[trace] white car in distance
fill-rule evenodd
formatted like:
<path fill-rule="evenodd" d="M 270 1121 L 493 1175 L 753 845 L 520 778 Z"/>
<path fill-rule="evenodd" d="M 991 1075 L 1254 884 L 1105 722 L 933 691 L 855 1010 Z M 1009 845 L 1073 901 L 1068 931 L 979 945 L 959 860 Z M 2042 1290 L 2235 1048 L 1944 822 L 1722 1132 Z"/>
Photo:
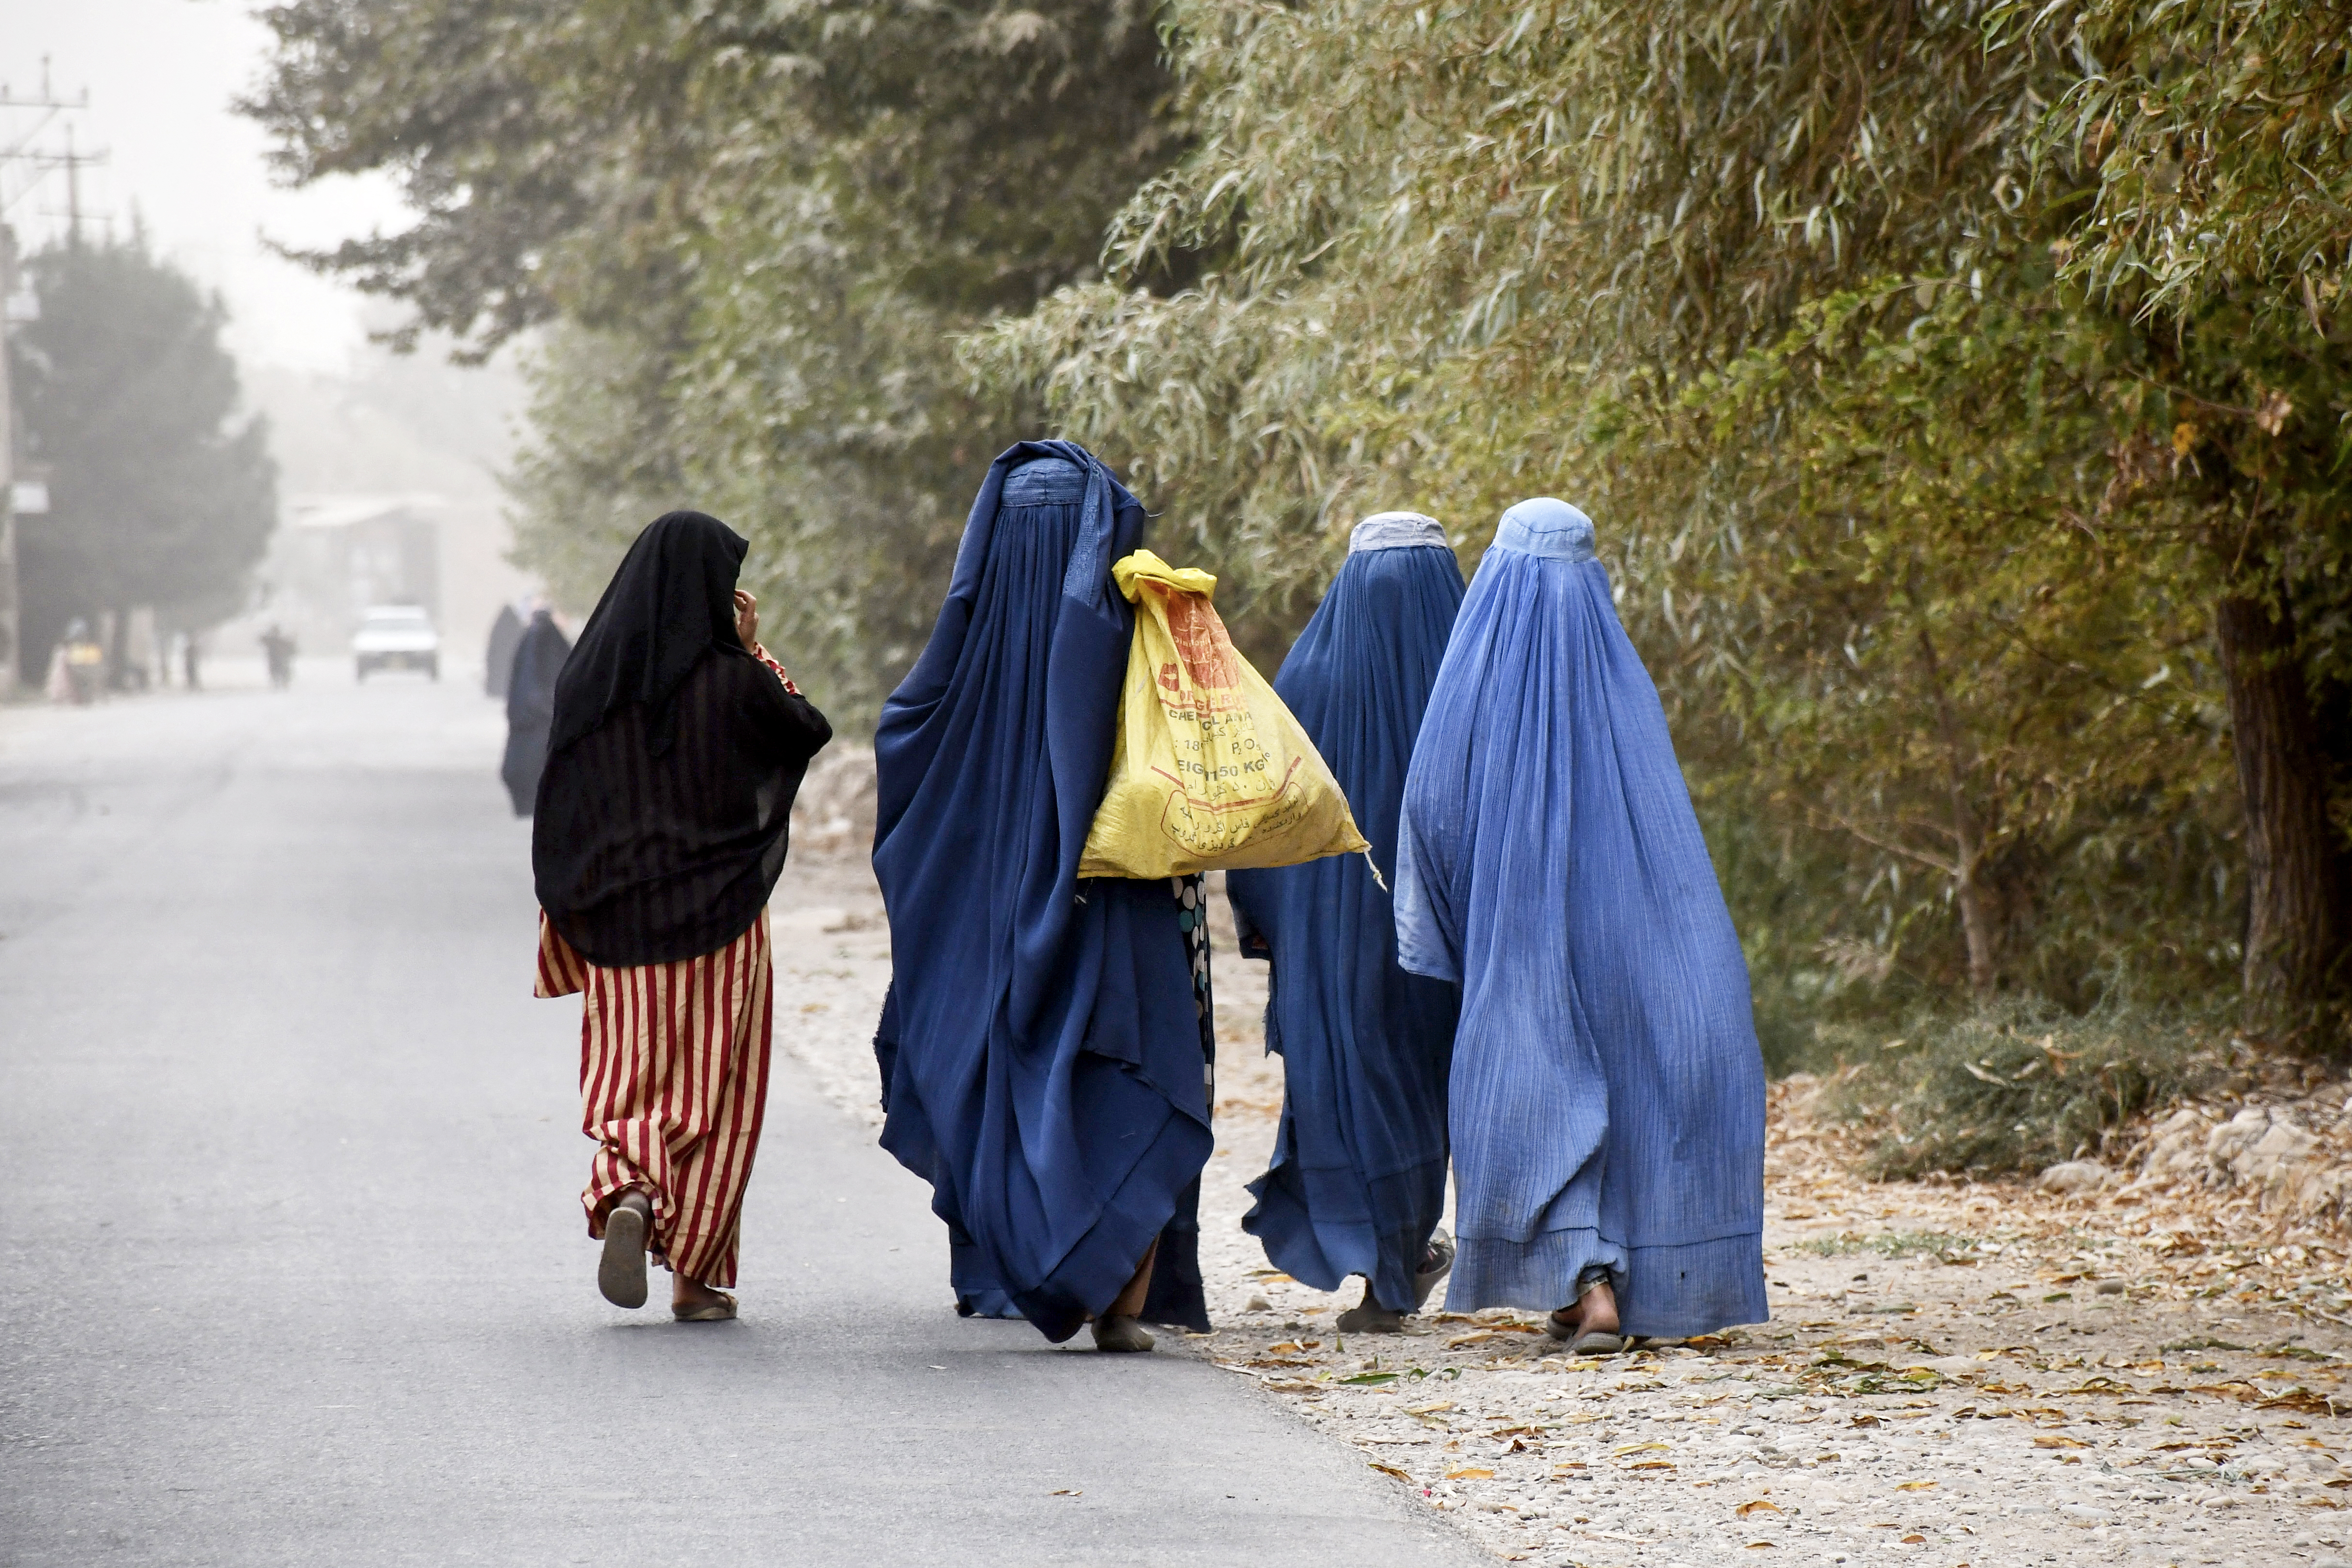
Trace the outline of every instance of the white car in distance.
<path fill-rule="evenodd" d="M 357 681 L 363 682 L 372 672 L 394 669 L 421 669 L 437 682 L 439 638 L 424 607 L 414 605 L 387 605 L 367 608 L 352 641 Z"/>

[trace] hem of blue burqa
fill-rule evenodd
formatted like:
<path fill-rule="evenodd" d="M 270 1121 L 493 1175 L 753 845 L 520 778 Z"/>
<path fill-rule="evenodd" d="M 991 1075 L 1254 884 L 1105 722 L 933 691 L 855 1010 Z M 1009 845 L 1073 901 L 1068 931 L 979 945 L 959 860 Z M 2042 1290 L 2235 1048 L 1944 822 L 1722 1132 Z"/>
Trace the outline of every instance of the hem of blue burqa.
<path fill-rule="evenodd" d="M 1141 1318 L 1145 1322 L 1181 1328 L 1196 1333 L 1209 1333 L 1212 1326 L 1205 1309 L 1204 1280 L 1199 1260 L 1198 1179 L 1178 1197 L 1175 1213 L 1160 1230 L 1152 1276 Z M 975 1244 L 961 1233 L 950 1231 L 950 1272 L 959 1316 L 1016 1321 L 1024 1317 L 1010 1294 L 991 1281 Z"/>
<path fill-rule="evenodd" d="M 1367 1197 L 1352 1168 L 1324 1173 L 1325 1201 L 1318 1206 L 1309 1189 L 1316 1177 L 1279 1144 L 1269 1170 L 1247 1186 L 1256 1202 L 1241 1221 L 1244 1231 L 1259 1239 L 1270 1262 L 1301 1282 L 1319 1291 L 1335 1291 L 1353 1274 L 1370 1281 L 1373 1300 L 1383 1307 L 1408 1313 L 1417 1310 L 1412 1280 L 1442 1211 L 1445 1161 L 1375 1179 Z M 1359 1206 L 1373 1213 L 1404 1213 L 1412 1217 L 1384 1232 L 1369 1218 L 1332 1218 L 1329 1211 Z M 1426 1209 L 1412 1199 L 1434 1185 L 1439 1207 Z M 1353 1203 L 1338 1201 L 1343 1192 Z"/>
<path fill-rule="evenodd" d="M 1684 1338 L 1769 1320 L 1760 1230 L 1688 1244 L 1629 1248 L 1606 1239 L 1594 1228 L 1547 1231 L 1525 1242 L 1492 1238 L 1461 1237 L 1445 1302 L 1449 1310 L 1466 1312 L 1494 1306 L 1548 1312 L 1569 1305 L 1575 1295 L 1575 1282 L 1588 1266 L 1609 1268 L 1624 1333 L 1643 1338 Z"/>
<path fill-rule="evenodd" d="M 1197 1197 L 1198 1172 L 1207 1158 L 1209 1134 L 1190 1118 L 1173 1111 L 1104 1205 L 1092 1227 L 1034 1287 L 1020 1292 L 1008 1291 L 990 1274 L 977 1247 L 950 1221 L 950 1277 L 960 1315 L 1026 1320 L 1052 1343 L 1071 1339 L 1092 1313 L 1087 1302 L 1108 1301 L 1123 1289 L 1155 1237 L 1162 1241 L 1144 1318 L 1206 1331 L 1205 1305 L 1197 1258 L 1197 1222 L 1171 1251 L 1168 1238 L 1183 1218 L 1183 1197 Z"/>
<path fill-rule="evenodd" d="M 933 1166 L 939 1151 L 926 1117 L 889 1091 L 894 1082 L 898 1048 L 887 1030 L 890 1009 L 886 1004 L 885 1024 L 874 1041 L 887 1116 L 880 1142 L 900 1163 L 932 1185 L 934 1211 L 949 1227 L 950 1278 L 959 1315 L 1026 1320 L 1053 1343 L 1072 1338 L 1093 1311 L 1087 1301 L 1108 1301 L 1124 1288 L 1156 1236 L 1161 1243 L 1143 1317 L 1207 1333 L 1204 1293 L 1198 1260 L 1197 1205 L 1200 1172 L 1213 1149 L 1211 1130 L 1162 1100 L 1166 1119 L 1103 1204 L 1093 1225 L 1032 1290 L 1007 1291 L 952 1210 L 953 1186 Z"/>

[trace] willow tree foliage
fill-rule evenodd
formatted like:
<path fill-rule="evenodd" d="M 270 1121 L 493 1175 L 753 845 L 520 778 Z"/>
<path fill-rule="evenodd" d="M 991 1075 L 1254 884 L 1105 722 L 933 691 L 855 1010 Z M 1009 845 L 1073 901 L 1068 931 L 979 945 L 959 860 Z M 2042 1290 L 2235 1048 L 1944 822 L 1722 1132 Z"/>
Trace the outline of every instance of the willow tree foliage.
<path fill-rule="evenodd" d="M 1073 433 L 1124 457 L 1247 583 L 1276 643 L 1332 568 L 1346 523 L 1375 507 L 1415 505 L 1449 517 L 1474 548 L 1509 498 L 1549 489 L 1594 512 L 1626 590 L 1623 609 L 1664 687 L 1765 974 L 1831 990 L 1844 978 L 2084 998 L 2127 969 L 2194 986 L 2241 966 L 2240 911 L 2277 901 L 2228 839 L 2272 804 L 2230 777 L 2247 689 L 2331 656 L 2311 641 L 2233 656 L 2232 607 L 2307 596 L 2334 571 L 2344 469 L 2315 446 L 2238 459 L 2238 440 L 2276 441 L 2288 361 L 2343 386 L 2332 317 L 2301 344 L 2280 340 L 2277 279 L 2243 278 L 2185 316 L 2101 248 L 2146 191 L 2109 161 L 2143 155 L 2154 131 L 2116 130 L 2106 58 L 2166 76 L 2229 54 L 2238 35 L 2169 30 L 2168 5 L 2017 14 L 1990 4 L 1845 5 L 1834 0 L 1269 5 L 1197 0 L 1174 9 L 1193 152 L 1129 205 L 1110 233 L 1108 274 L 974 341 L 975 372 L 1039 388 Z M 2294 543 L 2225 561 L 2213 546 L 2299 494 L 2312 507 Z M 1161 298 L 1127 277 L 1175 243 L 1227 259 L 1193 288 Z M 2343 246 L 2287 298 L 2332 302 Z M 2061 151 L 2054 130 L 2071 114 L 2110 144 Z M 2327 715 L 2308 703 L 2290 716 L 2310 748 Z M 2346 789 L 2318 779 L 2341 845 Z M 2309 967 L 2288 988 L 2312 999 L 2332 984 Z M 2269 133 L 2231 123 L 2211 132 L 2230 147 Z M 2305 922 L 2302 952 L 2325 950 L 2329 926 Z M 2319 160 L 2342 179 L 2341 138 Z"/>
<path fill-rule="evenodd" d="M 777 640 L 831 711 L 855 726 L 911 659 L 945 582 L 944 557 L 986 458 L 1043 418 L 1020 388 L 974 391 L 953 359 L 954 337 L 1091 273 L 1108 216 L 1177 151 L 1150 9 L 1142 4 L 916 5 L 900 0 L 293 0 L 264 13 L 280 41 L 272 73 L 250 108 L 278 136 L 283 170 L 297 182 L 376 169 L 402 179 L 420 221 L 397 235 L 360 237 L 310 259 L 415 308 L 415 326 L 452 331 L 476 354 L 534 328 L 532 441 L 513 478 L 523 551 L 576 602 L 593 591 L 634 529 L 662 508 L 693 505 L 724 516 L 753 538 L 752 575 Z"/>
<path fill-rule="evenodd" d="M 2280 1028 L 2328 1027 L 2352 981 L 2352 461 L 2347 423 L 2347 6 L 2273 0 L 1244 0 L 919 5 L 891 0 L 289 0 L 268 13 L 282 50 L 256 107 L 297 180 L 380 168 L 406 181 L 420 223 L 317 257 L 484 350 L 540 327 L 531 447 L 516 474 L 524 550 L 577 600 L 652 510 L 696 502 L 747 526 L 785 649 L 854 723 L 912 655 L 980 462 L 1039 424 L 1095 446 L 1166 517 L 1158 549 L 1216 568 L 1235 632 L 1264 663 L 1279 659 L 1365 511 L 1410 505 L 1447 518 L 1472 557 L 1509 500 L 1551 491 L 1590 509 L 1676 730 L 1774 1017 L 2015 990 L 2080 1008 L 2102 993 L 2244 986 Z"/>
<path fill-rule="evenodd" d="M 2002 10 L 1996 23 L 2009 37 L 2054 40 L 2078 69 L 2041 125 L 2037 153 L 2088 187 L 2087 202 L 2057 244 L 2069 277 L 2097 306 L 2143 327 L 2149 348 L 2141 419 L 2124 427 L 2117 470 L 2170 501 L 2181 531 L 2197 543 L 2196 578 L 2213 596 L 2244 810 L 2249 898 L 2242 948 L 2245 988 L 2283 1019 L 2342 1031 L 2352 983 L 2352 330 L 2344 319 L 2352 246 L 2352 5 L 2216 0 L 2090 1 Z"/>

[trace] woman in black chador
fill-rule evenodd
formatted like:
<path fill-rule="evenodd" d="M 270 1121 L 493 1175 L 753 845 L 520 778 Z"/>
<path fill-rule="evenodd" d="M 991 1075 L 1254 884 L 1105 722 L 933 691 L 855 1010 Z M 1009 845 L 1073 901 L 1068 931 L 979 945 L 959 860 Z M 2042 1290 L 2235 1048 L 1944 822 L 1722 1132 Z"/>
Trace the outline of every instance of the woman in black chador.
<path fill-rule="evenodd" d="M 772 1022 L 766 904 L 785 860 L 791 807 L 810 758 L 831 737 L 828 724 L 759 643 L 757 602 L 735 585 L 747 542 L 712 517 L 680 511 L 659 517 L 636 539 L 586 625 L 557 686 L 533 829 L 533 868 L 541 913 L 538 995 L 583 994 L 582 1128 L 598 1145 L 583 1200 L 591 1236 L 603 1239 L 598 1287 L 625 1308 L 645 1303 L 648 1253 L 673 1271 L 672 1312 L 682 1322 L 733 1318 L 740 1207 L 760 1135 Z"/>

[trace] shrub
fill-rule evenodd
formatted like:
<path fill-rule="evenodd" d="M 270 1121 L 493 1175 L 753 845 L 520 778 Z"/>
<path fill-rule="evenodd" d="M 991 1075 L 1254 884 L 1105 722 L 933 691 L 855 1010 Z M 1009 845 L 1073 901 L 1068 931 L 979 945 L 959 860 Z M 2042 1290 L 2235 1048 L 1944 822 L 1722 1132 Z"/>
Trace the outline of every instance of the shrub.
<path fill-rule="evenodd" d="M 1870 1174 L 1882 1178 L 1910 1177 L 1932 1171 L 1988 1175 L 2034 1172 L 2065 1159 L 2096 1155 L 2117 1128 L 2142 1111 L 2198 1091 L 2220 1076 L 2229 1051 L 2226 1030 L 2202 1017 L 2110 999 L 2084 1015 L 2070 1015 L 2038 998 L 2016 998 L 1956 1017 L 1916 1014 L 1904 1036 L 1866 1046 L 1855 1030 L 1847 1029 L 1835 1108 L 1849 1120 L 1884 1127 L 1869 1162 Z"/>

